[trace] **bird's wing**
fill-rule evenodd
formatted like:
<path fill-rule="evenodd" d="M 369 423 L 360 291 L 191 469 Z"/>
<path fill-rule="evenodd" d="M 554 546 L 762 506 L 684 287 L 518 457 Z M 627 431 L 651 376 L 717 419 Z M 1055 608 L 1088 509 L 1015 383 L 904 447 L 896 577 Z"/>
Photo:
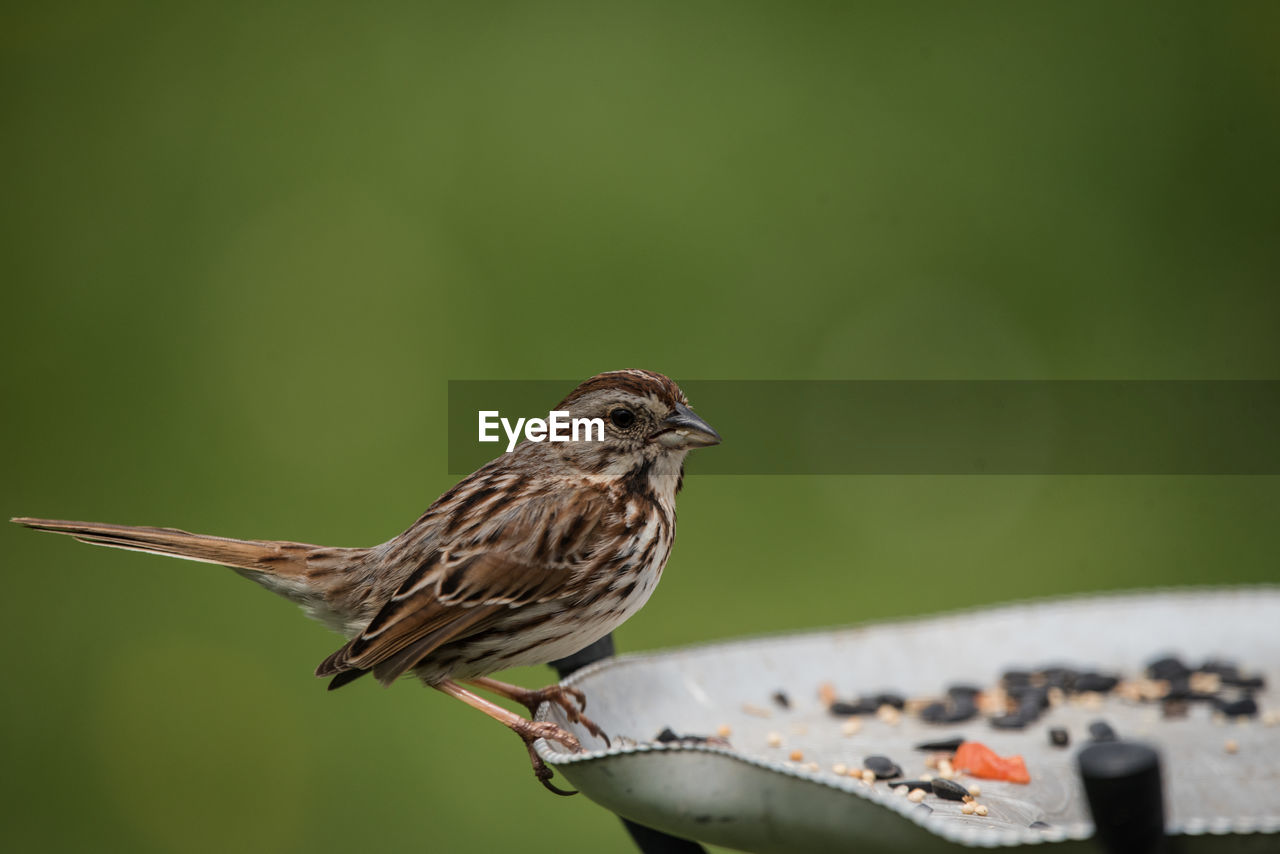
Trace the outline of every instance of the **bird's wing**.
<path fill-rule="evenodd" d="M 501 530 L 493 545 L 474 546 L 474 535 L 458 551 L 442 543 L 387 601 L 362 633 L 325 660 L 316 671 L 318 676 L 339 676 L 331 687 L 337 687 L 371 669 L 382 684 L 389 684 L 440 646 L 479 633 L 513 609 L 562 597 L 596 559 L 591 544 L 597 527 L 608 518 L 608 504 L 602 498 L 579 496 L 582 500 L 567 502 L 533 501 L 502 520 L 489 520 Z"/>

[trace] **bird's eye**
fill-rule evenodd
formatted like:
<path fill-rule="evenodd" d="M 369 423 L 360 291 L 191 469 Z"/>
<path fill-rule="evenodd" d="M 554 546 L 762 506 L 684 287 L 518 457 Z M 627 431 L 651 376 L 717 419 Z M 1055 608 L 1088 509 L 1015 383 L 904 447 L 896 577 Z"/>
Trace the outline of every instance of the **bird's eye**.
<path fill-rule="evenodd" d="M 631 410 L 624 408 L 615 408 L 609 414 L 610 421 L 620 429 L 627 429 L 635 423 L 636 418 L 634 414 Z"/>

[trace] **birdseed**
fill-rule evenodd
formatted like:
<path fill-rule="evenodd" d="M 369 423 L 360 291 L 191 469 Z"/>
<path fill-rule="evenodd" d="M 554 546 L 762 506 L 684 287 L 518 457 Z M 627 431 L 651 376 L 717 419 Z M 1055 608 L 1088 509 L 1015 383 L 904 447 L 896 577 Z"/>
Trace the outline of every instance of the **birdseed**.
<path fill-rule="evenodd" d="M 895 706 L 888 704 L 883 704 L 876 710 L 876 717 L 881 721 L 890 725 L 896 725 L 900 723 L 902 716 L 902 712 Z"/>
<path fill-rule="evenodd" d="M 932 786 L 932 793 L 946 800 L 963 801 L 968 795 L 966 788 L 948 779 L 934 780 Z"/>
<path fill-rule="evenodd" d="M 880 755 L 869 755 L 864 760 L 864 767 L 880 779 L 892 779 L 903 775 L 902 768 L 887 757 Z"/>
<path fill-rule="evenodd" d="M 1106 721 L 1101 720 L 1097 720 L 1090 723 L 1088 727 L 1091 739 L 1096 742 L 1108 742 L 1117 740 L 1117 736 L 1114 730 Z"/>

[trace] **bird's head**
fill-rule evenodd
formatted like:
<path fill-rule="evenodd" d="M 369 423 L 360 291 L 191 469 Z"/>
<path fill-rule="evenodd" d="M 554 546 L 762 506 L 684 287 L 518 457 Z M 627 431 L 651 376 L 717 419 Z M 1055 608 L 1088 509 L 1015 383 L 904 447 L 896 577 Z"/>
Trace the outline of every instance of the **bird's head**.
<path fill-rule="evenodd" d="M 676 383 L 662 374 L 643 370 L 625 370 L 599 374 L 581 383 L 555 409 L 569 412 L 570 419 L 595 419 L 588 439 L 560 444 L 560 451 L 575 468 L 590 474 L 625 476 L 647 475 L 679 477 L 686 454 L 690 449 L 719 444 L 721 437 L 711 426 L 691 409 L 684 394 Z"/>

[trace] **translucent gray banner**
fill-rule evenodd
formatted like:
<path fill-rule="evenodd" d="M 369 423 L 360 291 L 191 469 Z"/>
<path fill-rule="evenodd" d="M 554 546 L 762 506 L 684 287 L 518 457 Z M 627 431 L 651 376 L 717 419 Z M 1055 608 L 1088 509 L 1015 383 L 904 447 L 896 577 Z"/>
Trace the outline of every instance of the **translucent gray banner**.
<path fill-rule="evenodd" d="M 689 380 L 680 383 L 695 410 L 723 436 L 723 445 L 689 454 L 689 474 L 1053 474 L 1280 475 L 1280 381 L 801 381 Z M 455 380 L 449 382 L 449 472 L 464 475 L 506 450 L 507 440 L 500 426 L 498 443 L 478 442 L 478 412 L 497 410 L 505 418 L 544 418 L 578 381 Z"/>

